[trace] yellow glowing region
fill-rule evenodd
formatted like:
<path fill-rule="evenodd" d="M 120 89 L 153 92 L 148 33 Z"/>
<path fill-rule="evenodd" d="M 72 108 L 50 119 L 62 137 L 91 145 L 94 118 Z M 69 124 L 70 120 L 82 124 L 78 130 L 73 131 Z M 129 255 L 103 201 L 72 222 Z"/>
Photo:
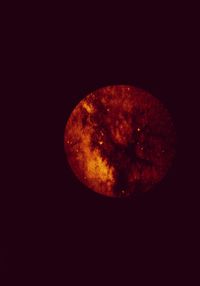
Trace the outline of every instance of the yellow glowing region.
<path fill-rule="evenodd" d="M 86 165 L 87 163 L 87 176 L 91 178 L 94 178 L 99 179 L 104 182 L 105 182 L 108 180 L 113 180 L 113 168 L 109 167 L 107 164 L 106 160 L 103 160 L 99 153 L 99 152 L 97 149 L 92 152 L 94 154 L 87 154 L 89 155 L 87 158 Z"/>
<path fill-rule="evenodd" d="M 80 149 L 78 153 L 76 153 L 76 161 L 79 166 L 83 165 L 81 168 L 84 172 L 83 176 L 85 181 L 86 179 L 88 186 L 98 192 L 102 189 L 108 194 L 112 192 L 112 188 L 114 183 L 114 168 L 111 166 L 109 166 L 107 160 L 102 158 L 98 147 L 92 150 L 90 145 L 91 141 L 91 137 L 93 132 L 93 128 L 89 125 L 83 129 L 76 128 L 76 130 L 79 134 L 80 142 L 80 146 L 79 144 Z M 100 146 L 104 141 L 99 141 Z"/>
<path fill-rule="evenodd" d="M 90 113 L 94 112 L 94 110 L 93 106 L 85 101 L 83 103 L 83 108 L 85 108 L 88 113 Z"/>

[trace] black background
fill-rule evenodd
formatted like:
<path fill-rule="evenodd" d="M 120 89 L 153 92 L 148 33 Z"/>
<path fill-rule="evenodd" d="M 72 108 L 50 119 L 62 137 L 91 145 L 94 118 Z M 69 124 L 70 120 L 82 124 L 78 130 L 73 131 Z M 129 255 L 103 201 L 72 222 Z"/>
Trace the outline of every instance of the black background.
<path fill-rule="evenodd" d="M 23 83 L 22 88 L 25 92 L 24 107 L 25 114 L 22 118 L 27 132 L 22 159 L 25 169 L 23 179 L 25 190 L 19 192 L 20 196 L 15 220 L 15 240 L 12 248 L 17 251 L 15 268 L 33 279 L 39 274 L 49 281 L 65 281 L 65 285 L 70 285 L 72 280 L 76 286 L 86 283 L 84 278 L 89 278 L 94 285 L 121 282 L 120 285 L 126 285 L 126 280 L 134 281 L 139 274 L 140 280 L 154 278 L 163 286 L 166 281 L 185 280 L 188 275 L 193 253 L 191 246 L 192 228 L 194 224 L 193 213 L 195 209 L 192 199 L 191 172 L 192 174 L 191 156 L 193 125 L 195 111 L 193 99 L 189 101 L 195 76 L 193 72 L 195 23 L 195 17 L 189 6 L 160 5 L 142 4 L 140 8 L 135 4 L 128 6 L 124 4 L 102 5 L 95 3 L 88 5 L 78 3 L 73 6 L 23 7 L 25 19 L 18 18 L 20 29 L 13 27 L 15 47 L 14 57 L 18 58 L 16 82 Z M 103 197 L 89 190 L 75 178 L 65 158 L 63 140 L 65 125 L 70 114 L 78 102 L 89 93 L 100 87 L 114 84 L 128 84 L 145 89 L 161 100 L 171 113 L 177 133 L 176 155 L 172 167 L 163 181 L 152 191 L 137 199 L 120 200 Z"/>

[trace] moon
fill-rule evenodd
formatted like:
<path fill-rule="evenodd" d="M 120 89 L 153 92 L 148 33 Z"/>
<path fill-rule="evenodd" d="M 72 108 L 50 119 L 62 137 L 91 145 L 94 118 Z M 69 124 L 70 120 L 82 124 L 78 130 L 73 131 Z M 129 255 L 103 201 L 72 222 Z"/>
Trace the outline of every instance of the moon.
<path fill-rule="evenodd" d="M 170 114 L 163 104 L 155 97 L 148 92 L 133 86 L 123 85 L 115 85 L 101 88 L 91 93 L 81 100 L 74 109 L 68 119 L 65 127 L 64 138 L 64 148 L 69 165 L 78 179 L 91 190 L 99 194 L 115 198 L 127 197 L 142 192 L 147 192 L 164 178 L 170 167 L 175 154 L 175 144 L 176 140 L 175 129 Z"/>

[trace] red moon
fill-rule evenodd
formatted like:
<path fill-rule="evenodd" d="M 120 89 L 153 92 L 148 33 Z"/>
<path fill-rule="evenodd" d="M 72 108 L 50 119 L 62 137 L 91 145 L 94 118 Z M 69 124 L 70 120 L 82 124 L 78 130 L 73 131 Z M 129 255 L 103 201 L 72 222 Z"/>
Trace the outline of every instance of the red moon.
<path fill-rule="evenodd" d="M 149 191 L 155 184 L 161 181 L 166 174 L 172 162 L 175 152 L 175 132 L 172 120 L 168 111 L 160 101 L 149 93 L 141 89 L 131 86 L 119 85 L 101 88 L 91 93 L 81 100 L 72 112 L 66 124 L 64 136 L 64 147 L 68 162 L 74 173 L 79 180 L 90 189 L 100 194 L 111 197 L 127 197 L 135 193 Z"/>

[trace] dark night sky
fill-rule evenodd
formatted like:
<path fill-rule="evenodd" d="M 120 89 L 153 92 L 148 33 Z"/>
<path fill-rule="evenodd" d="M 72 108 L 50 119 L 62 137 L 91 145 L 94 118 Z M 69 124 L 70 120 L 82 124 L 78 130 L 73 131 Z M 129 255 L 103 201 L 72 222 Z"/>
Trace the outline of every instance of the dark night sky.
<path fill-rule="evenodd" d="M 98 281 L 110 278 L 117 281 L 121 276 L 133 281 L 136 274 L 147 277 L 160 275 L 164 280 L 173 276 L 179 277 L 189 254 L 186 242 L 191 204 L 187 194 L 189 185 L 188 168 L 190 157 L 186 150 L 191 144 L 185 134 L 185 126 L 190 124 L 192 113 L 188 104 L 188 93 L 192 86 L 191 65 L 192 50 L 190 46 L 193 35 L 184 13 L 186 6 L 181 14 L 179 7 L 141 7 L 137 14 L 133 8 L 123 7 L 100 7 L 95 4 L 94 8 L 78 7 L 47 7 L 38 11 L 38 18 L 33 17 L 29 28 L 24 27 L 27 38 L 26 60 L 24 64 L 27 79 L 28 111 L 32 117 L 29 129 L 37 133 L 32 138 L 33 147 L 28 150 L 31 167 L 27 172 L 25 182 L 28 189 L 21 202 L 22 206 L 17 227 L 21 250 L 19 264 L 28 270 L 40 269 L 46 273 L 59 273 L 60 279 L 71 285 L 68 279 L 83 279 L 87 277 Z M 137 199 L 122 200 L 103 197 L 90 191 L 75 178 L 65 159 L 63 144 L 64 127 L 71 112 L 78 102 L 88 93 L 98 88 L 113 84 L 129 84 L 145 89 L 161 100 L 171 113 L 177 132 L 177 153 L 173 165 L 165 179 L 151 192 Z"/>

